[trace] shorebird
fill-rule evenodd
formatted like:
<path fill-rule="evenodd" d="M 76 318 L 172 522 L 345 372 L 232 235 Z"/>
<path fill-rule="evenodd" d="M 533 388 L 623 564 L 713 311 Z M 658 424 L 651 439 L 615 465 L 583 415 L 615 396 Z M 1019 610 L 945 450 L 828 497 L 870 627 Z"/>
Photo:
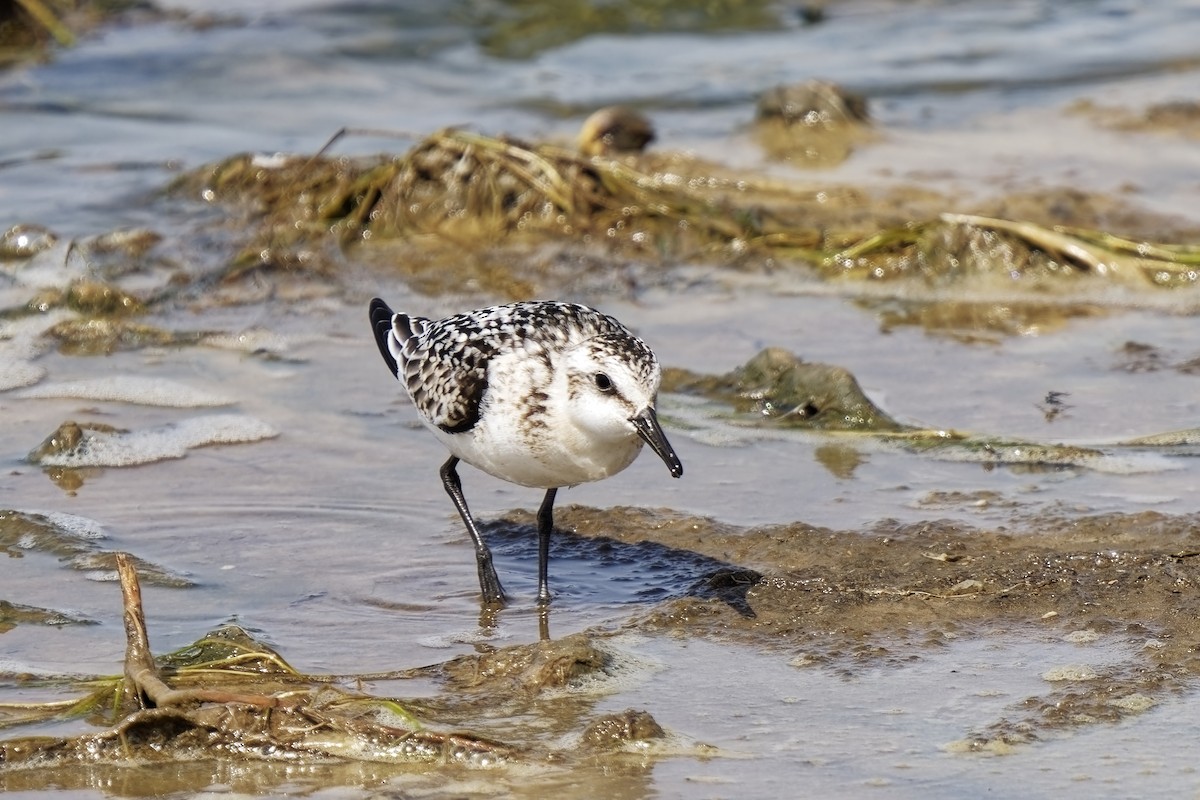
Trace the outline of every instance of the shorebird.
<path fill-rule="evenodd" d="M 610 477 L 630 465 L 645 443 L 663 460 L 674 478 L 682 475 L 682 464 L 657 421 L 655 406 L 662 371 L 651 349 L 614 318 L 583 305 L 545 301 L 500 305 L 433 320 L 394 311 L 378 297 L 370 303 L 370 321 L 382 358 L 405 387 L 422 422 L 452 453 L 439 471 L 443 483 L 474 543 L 483 603 L 501 606 L 506 598 L 487 546 L 469 510 L 457 470 L 460 460 L 505 481 L 546 490 L 538 515 L 538 605 L 549 604 L 548 559 L 557 489 Z"/>

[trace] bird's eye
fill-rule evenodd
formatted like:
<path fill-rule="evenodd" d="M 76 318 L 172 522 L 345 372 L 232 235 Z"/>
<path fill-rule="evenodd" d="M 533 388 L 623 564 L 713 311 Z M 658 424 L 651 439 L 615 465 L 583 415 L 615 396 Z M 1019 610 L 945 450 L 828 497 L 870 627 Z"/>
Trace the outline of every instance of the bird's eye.
<path fill-rule="evenodd" d="M 610 393 L 614 391 L 613 383 L 607 374 L 601 372 L 594 375 L 595 386 L 603 393 Z"/>

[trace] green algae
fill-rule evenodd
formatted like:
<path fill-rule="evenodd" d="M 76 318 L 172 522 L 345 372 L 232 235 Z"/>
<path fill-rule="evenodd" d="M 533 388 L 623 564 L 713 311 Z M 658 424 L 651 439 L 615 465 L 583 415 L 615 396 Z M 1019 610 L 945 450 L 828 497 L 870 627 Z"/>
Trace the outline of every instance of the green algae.
<path fill-rule="evenodd" d="M 767 348 L 730 373 L 718 376 L 699 375 L 676 369 L 666 369 L 663 381 L 663 391 L 699 395 L 731 404 L 742 419 L 754 420 L 757 424 L 801 427 L 820 430 L 850 430 L 899 431 L 905 428 L 877 407 L 865 394 L 852 374 L 843 368 L 832 365 L 807 363 L 783 348 Z"/>

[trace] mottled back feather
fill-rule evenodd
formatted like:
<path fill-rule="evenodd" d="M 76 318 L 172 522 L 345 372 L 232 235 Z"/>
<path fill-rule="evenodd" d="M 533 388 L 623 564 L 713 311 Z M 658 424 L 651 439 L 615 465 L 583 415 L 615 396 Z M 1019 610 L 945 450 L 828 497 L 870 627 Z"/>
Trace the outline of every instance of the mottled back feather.
<path fill-rule="evenodd" d="M 477 425 L 488 387 L 488 364 L 493 357 L 519 349 L 534 357 L 587 341 L 604 350 L 628 354 L 649 373 L 658 363 L 649 348 L 615 319 L 585 306 L 547 301 L 508 304 L 455 315 L 435 321 L 393 312 L 378 298 L 371 303 L 371 319 L 379 350 L 395 375 L 402 380 L 419 412 L 444 432 L 461 434 Z"/>

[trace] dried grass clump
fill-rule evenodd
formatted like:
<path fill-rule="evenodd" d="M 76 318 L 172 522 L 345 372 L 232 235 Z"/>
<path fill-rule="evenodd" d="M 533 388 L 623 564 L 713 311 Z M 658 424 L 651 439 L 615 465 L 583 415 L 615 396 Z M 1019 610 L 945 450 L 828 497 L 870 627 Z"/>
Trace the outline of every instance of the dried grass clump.
<path fill-rule="evenodd" d="M 983 289 L 1014 286 L 1075 287 L 1080 279 L 1164 287 L 1190 285 L 1200 280 L 1200 247 L 1135 241 L 1076 224 L 1068 226 L 944 212 L 948 199 L 917 189 L 875 197 L 849 189 L 788 185 L 738 175 L 727 169 L 678 156 L 591 157 L 553 145 L 534 145 L 460 130 L 443 130 L 424 139 L 402 156 L 365 158 L 237 156 L 184 177 L 178 186 L 212 201 L 240 202 L 260 216 L 261 227 L 245 252 L 245 263 L 286 262 L 289 254 L 334 234 L 339 242 L 401 242 L 415 247 L 404 258 L 421 258 L 418 251 L 443 252 L 447 242 L 460 253 L 479 254 L 505 247 L 527 253 L 548 242 L 605 247 L 610 255 L 634 257 L 646 262 L 805 263 L 820 277 L 870 281 L 915 280 L 930 286 L 970 283 Z"/>
<path fill-rule="evenodd" d="M 271 240 L 277 245 L 293 243 L 315 234 L 334 232 L 344 241 L 440 236 L 468 245 L 489 246 L 516 236 L 583 239 L 672 253 L 698 248 L 734 246 L 741 249 L 769 234 L 769 246 L 819 243 L 812 228 L 798 238 L 790 226 L 775 221 L 766 209 L 828 206 L 829 194 L 771 187 L 713 173 L 696 174 L 696 163 L 639 161 L 593 158 L 553 145 L 533 146 L 455 129 L 435 133 L 401 156 L 366 159 L 311 157 L 266 158 L 242 154 L 184 177 L 178 187 L 208 199 L 244 202 L 261 214 Z"/>

